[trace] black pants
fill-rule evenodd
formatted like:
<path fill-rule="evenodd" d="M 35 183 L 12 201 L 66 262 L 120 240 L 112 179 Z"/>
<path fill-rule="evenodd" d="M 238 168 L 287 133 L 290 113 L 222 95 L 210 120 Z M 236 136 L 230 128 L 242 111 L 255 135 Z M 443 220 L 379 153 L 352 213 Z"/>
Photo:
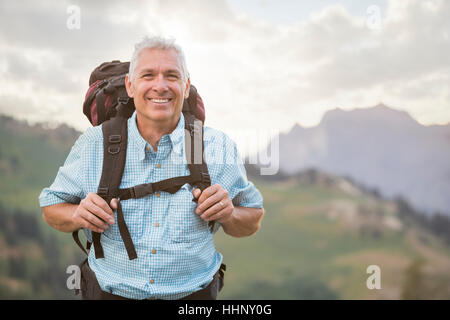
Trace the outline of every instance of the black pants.
<path fill-rule="evenodd" d="M 95 274 L 90 268 L 87 259 L 80 265 L 81 273 L 81 291 L 83 300 L 130 300 L 130 299 L 103 291 L 102 291 Z M 225 265 L 222 264 L 218 272 L 214 276 L 210 284 L 205 288 L 181 299 L 182 300 L 216 300 L 218 293 L 222 288 L 224 284 L 224 275 Z"/>

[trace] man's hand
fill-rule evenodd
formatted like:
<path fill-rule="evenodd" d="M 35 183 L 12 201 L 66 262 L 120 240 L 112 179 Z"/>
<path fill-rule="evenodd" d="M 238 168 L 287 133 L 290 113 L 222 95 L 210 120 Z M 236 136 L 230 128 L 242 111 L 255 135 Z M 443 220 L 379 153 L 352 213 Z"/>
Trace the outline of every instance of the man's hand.
<path fill-rule="evenodd" d="M 77 208 L 74 212 L 72 216 L 73 222 L 81 228 L 86 228 L 92 231 L 100 233 L 104 232 L 110 225 L 114 224 L 114 214 L 112 210 L 105 200 L 95 193 L 89 193 L 80 203 Z M 111 207 L 117 208 L 116 199 L 111 200 Z"/>
<path fill-rule="evenodd" d="M 198 188 L 194 189 L 192 192 L 195 198 L 198 198 L 198 206 L 195 212 L 200 215 L 200 217 L 206 221 L 217 221 L 223 223 L 231 219 L 234 209 L 231 199 L 229 197 L 227 190 L 223 189 L 221 185 L 216 184 L 204 189 L 202 193 Z"/>

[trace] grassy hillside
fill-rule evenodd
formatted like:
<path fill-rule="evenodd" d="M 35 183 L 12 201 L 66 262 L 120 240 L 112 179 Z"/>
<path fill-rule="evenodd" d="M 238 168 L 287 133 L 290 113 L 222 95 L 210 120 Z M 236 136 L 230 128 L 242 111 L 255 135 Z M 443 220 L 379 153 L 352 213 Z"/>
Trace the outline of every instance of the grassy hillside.
<path fill-rule="evenodd" d="M 450 244 L 445 242 L 449 234 L 448 219 L 433 220 L 437 228 L 431 228 L 405 202 L 385 200 L 345 179 L 322 173 L 307 171 L 292 177 L 279 175 L 262 179 L 249 170 L 251 179 L 263 194 L 266 213 L 261 230 L 251 237 L 238 239 L 227 236 L 220 230 L 216 236 L 216 245 L 228 267 L 220 299 L 397 299 L 404 298 L 435 299 L 450 298 Z M 73 299 L 73 295 L 66 287 L 66 267 L 81 262 L 82 255 L 68 234 L 57 232 L 42 221 L 37 198 L 42 188 L 51 183 L 79 133 L 67 127 L 48 130 L 40 126 L 31 127 L 6 117 L 0 118 L 0 298 L 52 298 Z M 366 286 L 366 268 L 371 265 L 378 265 L 381 270 L 381 290 L 369 290 Z"/>
<path fill-rule="evenodd" d="M 64 126 L 49 130 L 39 125 L 31 126 L 8 117 L 0 116 L 0 277 L 0 298 L 35 299 L 45 299 L 54 298 L 69 299 L 73 298 L 73 294 L 66 289 L 66 281 L 67 277 L 66 270 L 67 266 L 79 263 L 82 257 L 75 246 L 69 234 L 61 233 L 47 226 L 41 217 L 41 212 L 38 201 L 38 197 L 43 187 L 50 185 L 54 178 L 58 169 L 63 163 L 70 149 L 79 133 L 68 127 Z"/>
<path fill-rule="evenodd" d="M 69 238 L 63 234 L 55 232 L 42 232 L 43 227 L 40 221 L 40 217 L 32 213 L 19 210 L 11 211 L 0 205 L 0 299 L 49 299 L 53 298 L 66 299 L 72 299 L 73 295 L 66 287 L 66 280 L 68 276 L 65 272 L 68 265 L 75 264 L 81 260 L 79 253 L 74 250 L 73 245 L 66 242 Z"/>
<path fill-rule="evenodd" d="M 29 211 L 35 211 L 38 206 L 38 196 L 43 187 L 50 185 L 56 175 L 58 167 L 62 165 L 70 149 L 79 133 L 65 125 L 52 130 L 46 129 L 39 125 L 30 126 L 25 123 L 17 121 L 9 117 L 4 116 L 0 116 L 0 173 L 1 177 L 0 186 L 0 203 L 11 208 L 18 208 Z"/>
<path fill-rule="evenodd" d="M 262 227 L 253 237 L 242 239 L 233 239 L 222 233 L 216 237 L 216 244 L 228 267 L 226 282 L 221 298 L 282 299 L 396 299 L 412 297 L 422 299 L 433 299 L 450 298 L 450 248 L 439 239 L 425 230 L 412 219 L 404 217 L 400 220 L 397 203 L 385 201 L 344 184 L 338 187 L 320 183 L 313 185 L 292 179 L 279 182 L 254 181 L 263 194 L 266 212 Z M 369 275 L 365 272 L 369 265 L 378 265 L 381 270 L 381 289 L 369 290 L 365 284 Z"/>

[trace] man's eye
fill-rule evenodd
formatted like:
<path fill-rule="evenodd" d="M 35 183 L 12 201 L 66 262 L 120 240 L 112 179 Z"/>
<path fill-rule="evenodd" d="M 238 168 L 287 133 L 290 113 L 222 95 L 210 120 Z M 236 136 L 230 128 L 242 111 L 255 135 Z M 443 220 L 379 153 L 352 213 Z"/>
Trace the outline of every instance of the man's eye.
<path fill-rule="evenodd" d="M 144 74 L 143 77 L 146 78 L 153 77 L 153 74 Z"/>
<path fill-rule="evenodd" d="M 173 79 L 177 80 L 179 78 L 178 75 L 174 74 L 169 74 L 168 77 L 169 79 Z"/>

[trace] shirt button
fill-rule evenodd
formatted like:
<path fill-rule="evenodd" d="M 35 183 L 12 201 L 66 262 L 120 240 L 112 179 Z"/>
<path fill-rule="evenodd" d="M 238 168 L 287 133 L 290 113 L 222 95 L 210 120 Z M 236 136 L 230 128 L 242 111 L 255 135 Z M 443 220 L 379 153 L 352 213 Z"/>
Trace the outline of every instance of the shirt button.
<path fill-rule="evenodd" d="M 150 147 L 148 146 L 146 146 L 146 150 L 149 151 L 150 151 Z"/>
<path fill-rule="evenodd" d="M 151 252 L 153 253 L 151 254 L 156 254 L 156 250 L 154 249 L 153 248 Z"/>
<path fill-rule="evenodd" d="M 155 280 L 154 282 L 154 279 L 151 279 L 150 282 L 152 284 L 154 284 Z"/>
<path fill-rule="evenodd" d="M 157 221 L 155 224 L 155 227 L 159 227 L 159 223 Z"/>
<path fill-rule="evenodd" d="M 156 195 L 158 197 L 160 197 L 160 192 L 157 192 Z"/>
<path fill-rule="evenodd" d="M 157 165 L 157 168 L 161 168 L 161 164 L 159 162 Z"/>

